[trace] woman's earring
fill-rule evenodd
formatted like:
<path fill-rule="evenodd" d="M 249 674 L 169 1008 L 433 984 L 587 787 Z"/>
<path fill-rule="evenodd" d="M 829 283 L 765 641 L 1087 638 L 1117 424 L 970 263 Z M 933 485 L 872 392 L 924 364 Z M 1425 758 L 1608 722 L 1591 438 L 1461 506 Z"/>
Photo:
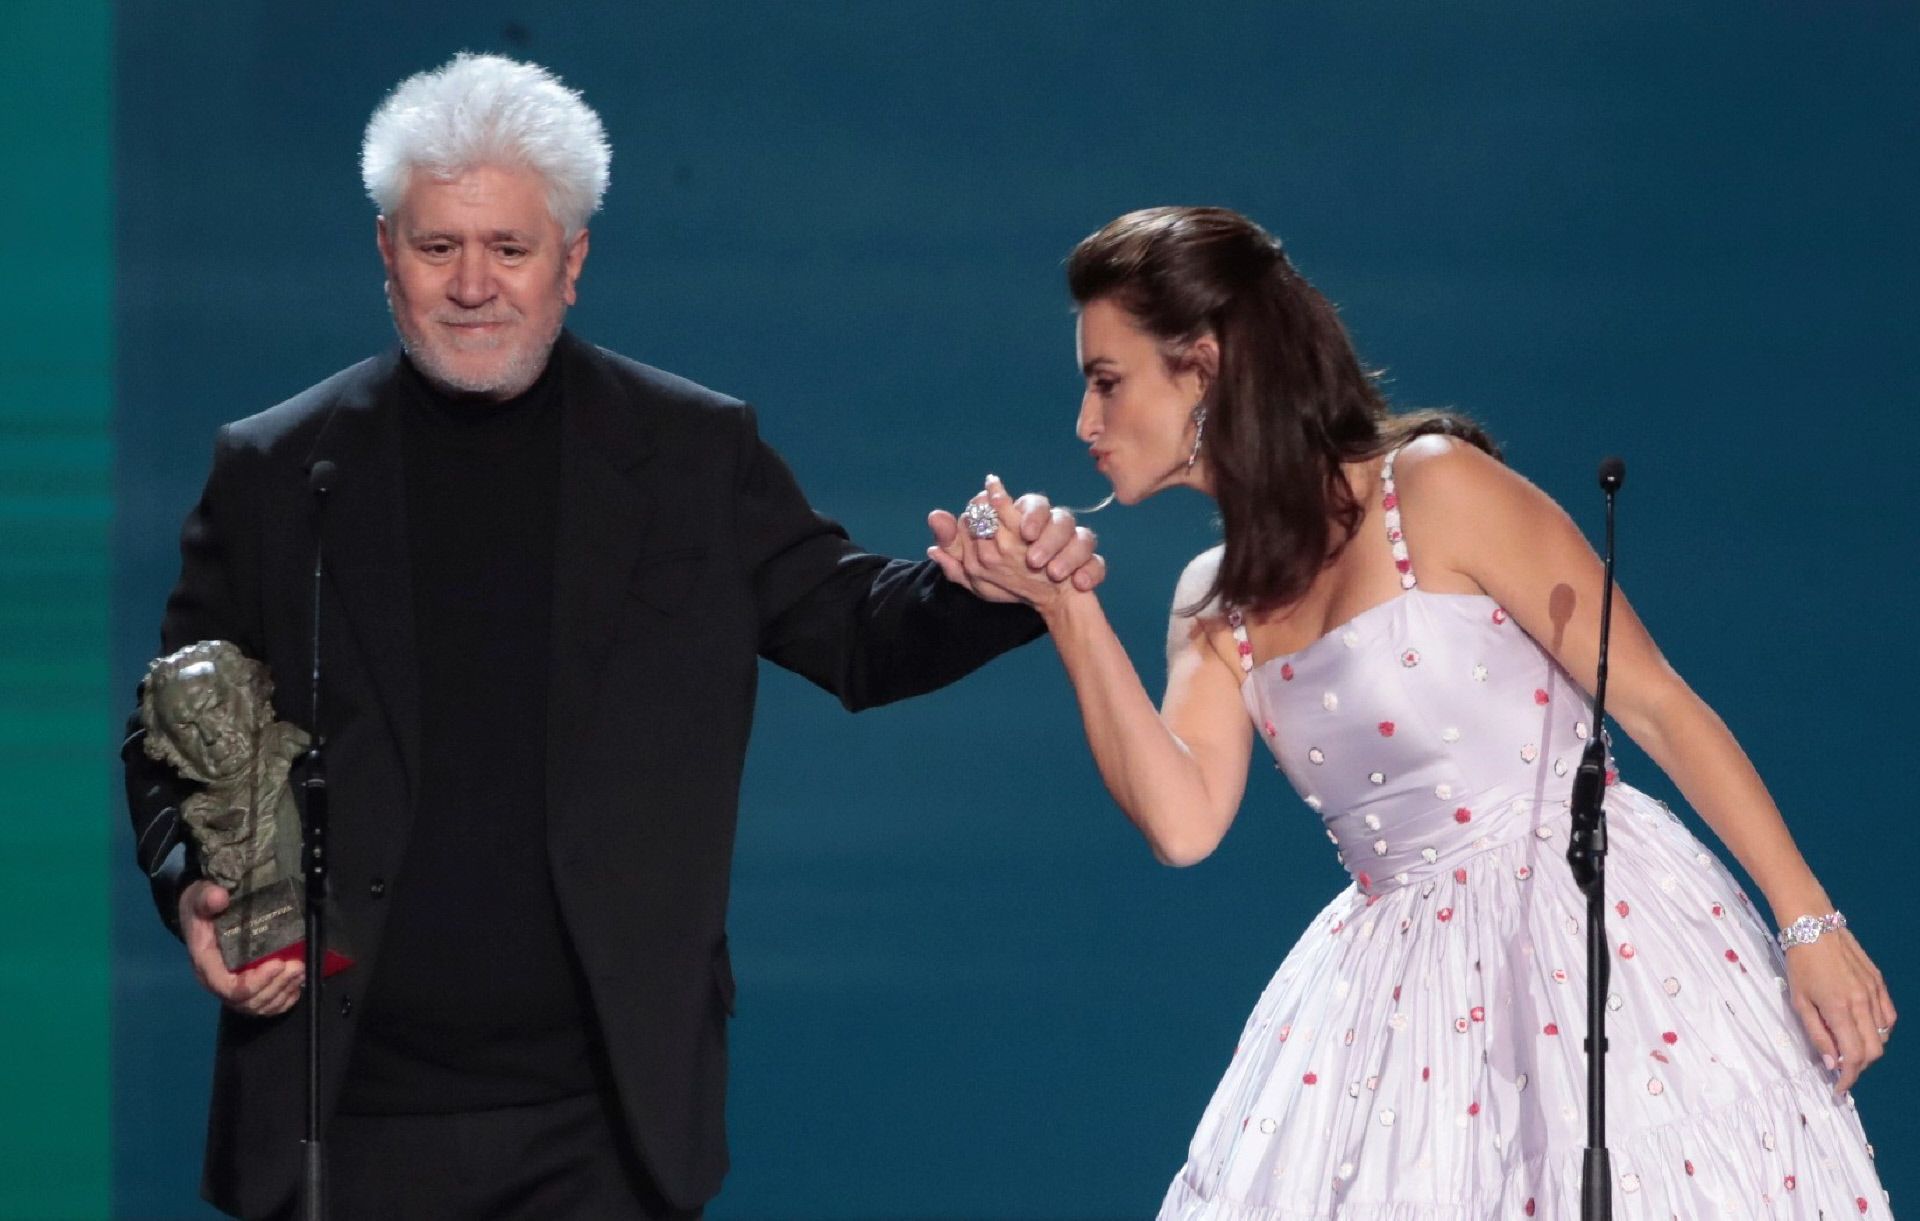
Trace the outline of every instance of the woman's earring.
<path fill-rule="evenodd" d="M 1195 464 L 1201 447 L 1207 415 L 1207 406 L 1203 403 L 1198 403 L 1193 407 L 1190 418 L 1195 430 L 1195 436 L 1191 451 L 1184 468 L 1190 472 Z"/>

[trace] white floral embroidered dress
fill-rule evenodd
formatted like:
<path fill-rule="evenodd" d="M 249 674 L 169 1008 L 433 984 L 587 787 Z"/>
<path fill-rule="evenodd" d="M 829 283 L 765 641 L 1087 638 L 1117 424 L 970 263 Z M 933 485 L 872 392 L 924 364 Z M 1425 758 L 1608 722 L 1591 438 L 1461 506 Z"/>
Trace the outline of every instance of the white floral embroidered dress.
<path fill-rule="evenodd" d="M 1391 455 L 1383 465 L 1386 523 L 1404 591 L 1295 653 L 1256 664 L 1237 616 L 1247 709 L 1282 770 L 1321 820 L 1352 878 L 1290 952 L 1256 1005 L 1159 1214 L 1175 1221 L 1461 1221 L 1512 1217 L 1577 1218 L 1585 1122 L 1585 903 L 1564 861 L 1572 776 L 1591 733 L 1588 696 L 1490 597 L 1421 591 L 1400 526 Z M 1827 1074 L 1788 1005 L 1780 951 L 1728 872 L 1665 807 L 1609 775 L 1608 1115 L 1616 1219 L 1890 1217 L 1852 1101 L 1835 1102 Z"/>

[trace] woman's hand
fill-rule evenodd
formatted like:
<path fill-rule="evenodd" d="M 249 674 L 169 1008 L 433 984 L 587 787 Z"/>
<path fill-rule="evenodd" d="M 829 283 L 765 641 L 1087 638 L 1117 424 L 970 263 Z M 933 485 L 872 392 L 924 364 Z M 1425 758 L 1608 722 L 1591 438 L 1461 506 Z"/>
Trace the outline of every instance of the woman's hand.
<path fill-rule="evenodd" d="M 1096 553 L 1097 539 L 1091 530 L 1078 526 L 1070 511 L 1052 507 L 1044 496 L 1029 494 L 1013 500 L 998 477 L 988 476 L 988 487 L 971 502 L 991 506 L 1001 525 L 992 539 L 975 539 L 950 512 L 936 511 L 928 517 L 937 544 L 927 552 L 952 582 L 965 585 L 985 601 L 1022 602 L 1044 611 L 1068 590 L 1091 591 L 1105 578 L 1105 560 Z"/>
<path fill-rule="evenodd" d="M 1885 980 L 1848 930 L 1829 930 L 1812 943 L 1790 947 L 1784 952 L 1792 1004 L 1828 1068 L 1840 1072 L 1835 1085 L 1836 1094 L 1843 1094 L 1852 1087 L 1866 1067 L 1884 1055 L 1886 1041 L 1897 1019 Z"/>

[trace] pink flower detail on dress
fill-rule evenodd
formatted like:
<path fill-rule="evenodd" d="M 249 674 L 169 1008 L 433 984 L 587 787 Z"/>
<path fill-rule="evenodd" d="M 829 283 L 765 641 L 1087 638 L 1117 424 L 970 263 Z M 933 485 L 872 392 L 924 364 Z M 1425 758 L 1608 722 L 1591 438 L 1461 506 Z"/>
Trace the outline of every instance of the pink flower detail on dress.
<path fill-rule="evenodd" d="M 1467 871 L 1463 868 L 1456 868 L 1453 873 L 1454 880 L 1458 884 L 1465 884 L 1467 879 Z"/>
<path fill-rule="evenodd" d="M 1384 510 L 1391 510 L 1397 508 L 1398 504 L 1397 492 L 1388 492 L 1382 499 L 1382 506 Z"/>
<path fill-rule="evenodd" d="M 1455 1021 L 1455 1028 L 1458 1033 L 1466 1033 L 1469 1027 L 1468 1020 L 1464 1018 L 1457 1018 Z"/>
<path fill-rule="evenodd" d="M 1465 807 L 1460 807 L 1455 810 L 1453 817 L 1455 822 L 1463 824 L 1471 820 L 1471 811 Z"/>
<path fill-rule="evenodd" d="M 1792 1191 L 1796 1189 L 1797 1183 L 1796 1175 L 1788 1174 L 1784 1180 L 1784 1186 L 1787 1191 Z"/>
<path fill-rule="evenodd" d="M 1430 1080 L 1431 1071 L 1429 1066 L 1423 1066 L 1421 1073 L 1421 1078 L 1422 1082 L 1426 1082 Z"/>
<path fill-rule="evenodd" d="M 1467 1113 L 1470 1117 L 1479 1115 L 1480 1109 L 1480 1105 L 1477 1100 L 1470 1103 L 1467 1109 Z"/>
<path fill-rule="evenodd" d="M 1453 915 L 1453 909 L 1450 907 L 1442 907 L 1436 914 L 1436 919 L 1442 923 L 1449 922 Z"/>
<path fill-rule="evenodd" d="M 1530 1217 L 1535 1215 L 1536 1207 L 1535 1199 L 1530 1197 L 1526 1201 L 1523 1207 L 1524 1214 Z"/>
<path fill-rule="evenodd" d="M 1239 641 L 1237 647 L 1239 654 L 1244 657 L 1252 654 L 1253 650 L 1252 645 L 1246 641 Z"/>
<path fill-rule="evenodd" d="M 1363 871 L 1358 876 L 1357 881 L 1360 888 L 1364 891 L 1371 887 L 1372 880 L 1369 874 Z"/>
<path fill-rule="evenodd" d="M 1616 903 L 1616 913 L 1623 918 L 1629 915 L 1630 908 L 1628 902 L 1624 900 L 1621 900 Z"/>
<path fill-rule="evenodd" d="M 1545 706 L 1550 702 L 1550 695 L 1543 689 L 1536 689 L 1533 694 L 1533 698 L 1536 705 Z"/>
<path fill-rule="evenodd" d="M 1292 1026 L 1288 1023 L 1282 1025 L 1277 1034 L 1278 1041 L 1284 1042 L 1289 1038 Z"/>
<path fill-rule="evenodd" d="M 1605 785 L 1610 786 L 1617 785 L 1619 778 L 1619 774 L 1617 769 L 1609 768 L 1605 775 Z"/>
<path fill-rule="evenodd" d="M 1277 727 L 1270 720 L 1264 722 L 1263 729 L 1267 736 L 1272 737 L 1277 737 Z"/>
<path fill-rule="evenodd" d="M 1401 985 L 1395 985 L 1392 991 L 1392 999 L 1397 1002 L 1401 999 L 1401 994 L 1402 990 Z"/>
<path fill-rule="evenodd" d="M 1685 1172 L 1688 1176 L 1695 1176 L 1695 1167 L 1689 1158 L 1683 1161 Z"/>
<path fill-rule="evenodd" d="M 1722 905 L 1716 902 L 1711 907 L 1711 914 L 1716 918 L 1724 918 L 1724 909 Z"/>
<path fill-rule="evenodd" d="M 1420 653 L 1416 650 L 1410 649 L 1403 652 L 1400 657 L 1401 663 L 1404 667 L 1411 668 L 1420 664 Z"/>
<path fill-rule="evenodd" d="M 1393 737 L 1396 727 L 1394 722 L 1390 721 L 1383 721 L 1378 724 L 1378 731 L 1381 737 Z"/>
<path fill-rule="evenodd" d="M 1502 625 L 1508 620 L 1508 614 L 1502 607 L 1495 607 L 1491 616 L 1493 624 Z"/>
<path fill-rule="evenodd" d="M 1676 1032 L 1672 1031 L 1665 1031 L 1661 1036 L 1664 1042 L 1669 1045 L 1673 1045 L 1677 1043 L 1678 1037 Z"/>
<path fill-rule="evenodd" d="M 1294 677 L 1294 670 L 1290 663 L 1283 663 L 1280 672 L 1283 681 L 1291 681 Z"/>
<path fill-rule="evenodd" d="M 1473 1022 L 1483 1022 L 1485 1019 L 1485 1010 L 1483 1006 L 1474 1006 L 1470 1011 L 1470 1017 Z"/>
<path fill-rule="evenodd" d="M 1403 574 L 1411 572 L 1411 564 L 1409 559 L 1396 559 L 1394 562 L 1397 570 Z"/>
<path fill-rule="evenodd" d="M 1631 943 L 1622 943 L 1619 951 L 1621 958 L 1630 960 L 1635 957 L 1636 951 Z"/>
<path fill-rule="evenodd" d="M 1856 1197 L 1855 1202 L 1858 1212 L 1864 1215 L 1869 1211 L 1869 1204 L 1865 1197 Z"/>
<path fill-rule="evenodd" d="M 1310 1086 L 1316 1084 L 1318 1079 L 1316 1073 L 1312 1071 L 1308 1071 L 1303 1075 L 1302 1080 L 1303 1084 Z"/>
<path fill-rule="evenodd" d="M 1725 958 L 1730 963 L 1739 963 L 1739 957 L 1736 951 L 1729 947 L 1725 952 Z"/>
<path fill-rule="evenodd" d="M 1557 1023 L 1549 1022 L 1543 1028 L 1543 1034 L 1549 1036 L 1556 1036 L 1560 1033 Z"/>

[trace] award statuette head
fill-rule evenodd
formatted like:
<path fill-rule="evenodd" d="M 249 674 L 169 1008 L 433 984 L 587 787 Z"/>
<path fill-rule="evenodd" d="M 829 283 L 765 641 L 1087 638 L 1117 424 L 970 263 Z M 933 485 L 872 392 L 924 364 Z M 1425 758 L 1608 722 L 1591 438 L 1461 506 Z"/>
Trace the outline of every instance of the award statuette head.
<path fill-rule="evenodd" d="M 215 923 L 226 964 L 234 970 L 299 946 L 303 932 L 299 818 L 289 782 L 290 765 L 306 750 L 307 734 L 292 724 L 273 720 L 272 683 L 266 666 L 224 641 L 202 641 L 150 662 L 140 698 L 146 754 L 205 787 L 182 801 L 181 812 L 196 849 L 202 876 L 231 892 L 231 904 Z"/>
<path fill-rule="evenodd" d="M 150 757 L 173 766 L 183 777 L 203 783 L 228 782 L 244 774 L 257 750 L 254 742 L 271 721 L 272 682 L 264 665 L 245 656 L 236 646 L 222 640 L 194 644 L 151 662 L 141 694 L 141 714 L 149 732 L 145 750 Z"/>

